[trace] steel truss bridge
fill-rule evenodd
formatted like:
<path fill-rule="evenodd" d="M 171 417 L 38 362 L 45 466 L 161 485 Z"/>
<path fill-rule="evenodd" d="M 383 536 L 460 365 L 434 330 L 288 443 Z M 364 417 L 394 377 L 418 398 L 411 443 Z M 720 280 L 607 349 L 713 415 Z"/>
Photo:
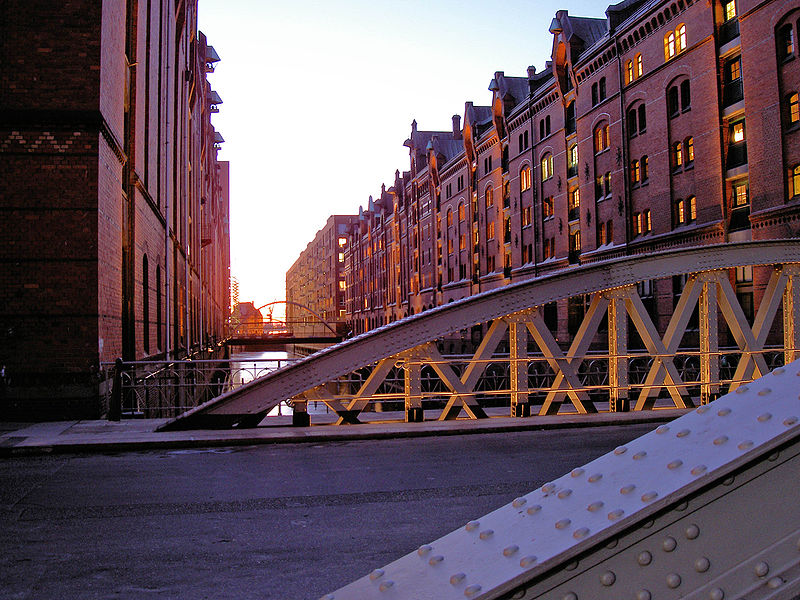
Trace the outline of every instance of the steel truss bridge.
<path fill-rule="evenodd" d="M 705 403 L 769 372 L 767 339 L 778 311 L 782 307 L 782 346 L 777 349 L 780 364 L 800 358 L 800 244 L 795 241 L 759 241 L 684 249 L 608 260 L 577 267 L 485 292 L 394 322 L 328 348 L 205 403 L 166 423 L 161 429 L 182 429 L 256 426 L 281 400 L 293 399 L 296 424 L 307 424 L 306 402 L 322 401 L 338 414 L 338 424 L 357 424 L 362 413 L 374 400 L 401 401 L 408 421 L 423 421 L 427 401 L 437 399 L 438 419 L 485 418 L 486 389 L 479 385 L 489 365 L 506 363 L 507 389 L 492 389 L 490 395 L 507 397 L 511 415 L 525 417 L 534 410 L 540 414 L 556 414 L 562 409 L 580 413 L 593 412 L 606 403 L 609 411 L 652 409 L 659 402 L 683 409 Z M 636 290 L 639 282 L 685 275 L 689 276 L 662 337 Z M 564 350 L 544 321 L 543 307 L 552 302 L 585 294 L 591 299 L 577 333 Z M 773 268 L 751 327 L 730 282 L 730 268 L 767 265 Z M 492 324 L 472 357 L 445 358 L 436 342 L 483 323 Z M 681 343 L 695 309 L 698 313 L 698 348 L 682 348 Z M 584 366 L 591 360 L 603 363 L 604 375 L 592 383 Z M 632 352 L 628 347 L 630 321 L 645 349 Z M 720 329 L 724 323 L 737 347 L 728 350 L 720 346 Z M 644 373 L 631 380 L 631 364 L 646 357 Z M 592 353 L 592 343 L 602 336 L 606 352 Z M 687 356 L 698 367 L 690 380 L 686 371 Z M 359 385 L 352 386 L 354 372 L 363 375 Z M 498 346 L 507 341 L 507 352 L 498 353 Z M 402 371 L 402 389 L 396 379 Z M 599 329 L 607 321 L 607 334 Z"/>

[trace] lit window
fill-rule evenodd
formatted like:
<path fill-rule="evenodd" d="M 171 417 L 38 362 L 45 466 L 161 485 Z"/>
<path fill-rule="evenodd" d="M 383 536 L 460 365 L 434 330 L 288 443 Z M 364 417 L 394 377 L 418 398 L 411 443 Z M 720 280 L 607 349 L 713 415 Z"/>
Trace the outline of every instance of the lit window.
<path fill-rule="evenodd" d="M 568 196 L 569 219 L 570 221 L 575 220 L 579 218 L 580 200 L 580 192 L 578 187 L 570 189 Z"/>
<path fill-rule="evenodd" d="M 800 195 L 800 164 L 789 170 L 789 197 L 791 198 Z"/>
<path fill-rule="evenodd" d="M 531 171 L 530 167 L 526 166 L 520 172 L 520 191 L 523 192 L 531 188 Z"/>
<path fill-rule="evenodd" d="M 606 244 L 606 224 L 600 221 L 598 229 L 598 246 L 602 246 L 602 245 Z"/>
<path fill-rule="evenodd" d="M 691 164 L 694 160 L 693 137 L 688 137 L 685 142 L 686 158 L 686 164 Z"/>
<path fill-rule="evenodd" d="M 634 235 L 638 236 L 642 234 L 643 230 L 643 217 L 641 213 L 636 212 L 634 215 Z"/>
<path fill-rule="evenodd" d="M 609 148 L 609 144 L 610 128 L 608 124 L 604 124 L 597 127 L 594 135 L 595 153 L 598 153 Z"/>
<path fill-rule="evenodd" d="M 611 173 L 607 172 L 604 177 L 605 191 L 605 195 L 607 196 L 611 196 L 612 192 L 612 186 Z"/>
<path fill-rule="evenodd" d="M 675 56 L 676 52 L 675 43 L 675 31 L 670 31 L 665 37 L 664 41 L 665 47 L 665 56 L 666 60 L 668 60 Z"/>
<path fill-rule="evenodd" d="M 525 227 L 531 225 L 531 206 L 523 207 L 522 214 L 522 226 Z"/>
<path fill-rule="evenodd" d="M 458 215 L 459 221 L 464 221 L 465 219 L 465 208 L 463 203 L 458 204 Z"/>
<path fill-rule="evenodd" d="M 796 93 L 792 93 L 788 98 L 789 120 L 790 124 L 796 124 L 800 119 L 800 96 Z"/>
<path fill-rule="evenodd" d="M 729 71 L 728 75 L 730 83 L 737 80 L 741 77 L 741 59 L 737 59 L 732 61 L 728 65 Z"/>
<path fill-rule="evenodd" d="M 452 254 L 454 249 L 453 240 L 451 237 L 449 240 L 448 238 L 448 254 Z"/>
<path fill-rule="evenodd" d="M 736 6 L 734 0 L 730 0 L 724 4 L 725 18 L 726 21 L 733 19 L 736 15 Z"/>
<path fill-rule="evenodd" d="M 673 168 L 678 168 L 682 166 L 683 160 L 683 150 L 681 142 L 675 142 L 672 147 L 672 154 Z"/>
<path fill-rule="evenodd" d="M 748 196 L 748 187 L 746 182 L 737 182 L 733 184 L 733 203 L 734 207 L 738 207 L 745 206 L 749 203 Z"/>
<path fill-rule="evenodd" d="M 460 237 L 459 244 L 460 250 L 462 250 L 466 249 L 466 234 L 461 234 Z"/>
<path fill-rule="evenodd" d="M 685 25 L 680 25 L 676 31 L 677 37 L 677 52 L 681 52 L 685 50 L 687 46 L 686 29 Z"/>
<path fill-rule="evenodd" d="M 493 206 L 493 190 L 491 187 L 487 187 L 484 194 L 485 198 L 485 206 L 488 208 L 492 206 Z"/>
<path fill-rule="evenodd" d="M 552 197 L 545 197 L 542 202 L 542 207 L 543 219 L 553 218 L 554 214 L 554 205 Z M 798 187 L 799 192 L 800 191 L 800 187 Z"/>
<path fill-rule="evenodd" d="M 687 47 L 687 43 L 686 28 L 685 24 L 682 24 L 673 31 L 668 32 L 665 36 L 664 41 L 665 60 L 669 60 L 678 54 L 684 51 Z"/>
<path fill-rule="evenodd" d="M 686 207 L 684 199 L 679 199 L 676 203 L 676 223 L 681 226 L 687 222 L 686 215 Z"/>
<path fill-rule="evenodd" d="M 495 224 L 493 220 L 490 220 L 487 225 L 487 239 L 490 240 L 494 239 L 495 235 Z"/>
<path fill-rule="evenodd" d="M 643 226 L 644 233 L 648 233 L 652 231 L 652 226 L 651 213 L 650 209 L 645 209 L 642 214 Z"/>
<path fill-rule="evenodd" d="M 345 280 L 339 280 L 338 285 L 339 283 L 339 290 L 341 291 L 345 291 L 346 287 L 346 285 Z"/>
<path fill-rule="evenodd" d="M 634 78 L 634 66 L 632 60 L 628 60 L 625 64 L 625 84 L 628 84 L 632 82 Z"/>
<path fill-rule="evenodd" d="M 451 209 L 449 209 L 447 213 L 446 221 L 447 227 L 452 227 L 453 223 L 453 214 Z"/>
<path fill-rule="evenodd" d="M 640 53 L 635 56 L 635 75 L 637 78 L 642 76 L 643 72 L 643 63 L 642 54 Z"/>
<path fill-rule="evenodd" d="M 691 196 L 687 199 L 688 217 L 688 221 L 695 221 L 697 217 L 696 197 Z"/>
<path fill-rule="evenodd" d="M 551 154 L 549 154 L 542 158 L 541 162 L 542 180 L 546 180 L 550 179 L 553 175 L 553 158 Z"/>
<path fill-rule="evenodd" d="M 634 186 L 640 182 L 640 164 L 638 160 L 632 160 L 630 167 L 630 176 L 631 182 Z"/>
<path fill-rule="evenodd" d="M 338 261 L 339 263 L 343 263 L 344 261 L 344 253 L 340 252 L 339 254 L 338 252 Z"/>
<path fill-rule="evenodd" d="M 339 237 L 338 240 L 338 244 L 340 247 L 344 247 L 347 243 L 347 238 L 345 237 Z"/>
<path fill-rule="evenodd" d="M 752 283 L 753 279 L 753 269 L 752 265 L 736 267 L 736 283 Z"/>
<path fill-rule="evenodd" d="M 569 149 L 568 158 L 569 162 L 568 166 L 571 168 L 576 168 L 578 164 L 578 149 L 577 144 L 573 144 Z"/>
<path fill-rule="evenodd" d="M 732 127 L 732 139 L 734 143 L 739 143 L 744 141 L 745 137 L 744 122 L 737 122 Z"/>
<path fill-rule="evenodd" d="M 794 38 L 793 29 L 791 24 L 786 24 L 779 29 L 778 36 L 778 47 L 779 57 L 783 59 L 787 59 L 793 56 L 794 52 Z"/>

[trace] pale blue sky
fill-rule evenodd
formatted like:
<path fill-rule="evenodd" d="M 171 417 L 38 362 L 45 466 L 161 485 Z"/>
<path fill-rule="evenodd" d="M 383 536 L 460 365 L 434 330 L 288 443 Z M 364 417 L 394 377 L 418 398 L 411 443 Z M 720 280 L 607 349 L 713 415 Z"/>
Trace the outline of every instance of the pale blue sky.
<path fill-rule="evenodd" d="M 219 158 L 231 161 L 231 226 L 232 274 L 240 280 L 240 299 L 261 304 L 285 297 L 285 273 L 331 214 L 354 214 L 380 191 L 381 183 L 392 184 L 395 170 L 408 170 L 408 152 L 402 145 L 409 134 L 413 118 L 423 130 L 450 130 L 452 114 L 463 115 L 465 100 L 481 105 L 489 104 L 488 85 L 495 71 L 523 77 L 529 64 L 542 71 L 551 51 L 552 38 L 547 29 L 557 9 L 566 9 L 574 16 L 604 17 L 605 3 L 569 0 L 556 4 L 519 0 L 472 1 L 440 0 L 340 0 L 316 1 L 200 0 L 199 25 L 222 59 L 209 79 L 224 101 L 212 121 L 226 140 Z"/>

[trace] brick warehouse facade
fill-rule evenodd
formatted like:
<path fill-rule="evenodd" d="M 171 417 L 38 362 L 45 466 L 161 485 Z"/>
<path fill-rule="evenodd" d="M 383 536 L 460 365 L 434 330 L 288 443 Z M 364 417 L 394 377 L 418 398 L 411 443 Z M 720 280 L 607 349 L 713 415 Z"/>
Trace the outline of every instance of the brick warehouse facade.
<path fill-rule="evenodd" d="M 796 238 L 800 232 L 800 54 L 798 47 L 800 1 L 629 0 L 608 7 L 605 19 L 575 17 L 558 10 L 550 26 L 553 52 L 542 73 L 531 67 L 523 78 L 496 72 L 490 83 L 491 99 L 487 106 L 465 105 L 463 116 L 455 115 L 451 131 L 421 131 L 414 121 L 408 141 L 411 166 L 362 211 L 351 230 L 345 253 L 346 314 L 356 334 L 418 312 L 515 281 L 598 260 L 677 247 L 774 238 Z M 685 280 L 641 282 L 639 292 L 663 331 Z M 559 340 L 569 340 L 580 322 L 587 301 L 580 296 L 545 307 L 545 317 Z M 731 271 L 731 279 L 750 319 L 765 286 L 768 269 Z M 465 352 L 481 339 L 479 326 L 446 343 L 446 352 Z"/>
<path fill-rule="evenodd" d="M 197 0 L 165 1 L 110 0 L 62 3 L 10 0 L 0 4 L 0 211 L 1 248 L 0 363 L 4 368 L 0 412 L 7 418 L 97 417 L 102 409 L 100 364 L 117 359 L 181 358 L 222 337 L 229 310 L 228 164 L 217 161 L 217 146 L 222 140 L 209 121 L 221 101 L 205 79 L 219 58 L 196 27 Z"/>

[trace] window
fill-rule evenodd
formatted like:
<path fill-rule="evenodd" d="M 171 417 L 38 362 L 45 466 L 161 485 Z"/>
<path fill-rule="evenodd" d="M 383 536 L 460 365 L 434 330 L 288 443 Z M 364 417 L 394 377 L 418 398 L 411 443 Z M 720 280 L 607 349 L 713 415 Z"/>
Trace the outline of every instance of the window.
<path fill-rule="evenodd" d="M 338 239 L 338 243 L 339 247 L 343 247 L 347 245 L 347 238 L 345 237 L 339 237 Z"/>
<path fill-rule="evenodd" d="M 574 177 L 578 175 L 578 148 L 577 144 L 574 144 L 569 147 L 568 152 L 568 177 Z"/>
<path fill-rule="evenodd" d="M 679 90 L 677 86 L 673 86 L 668 89 L 667 97 L 668 109 L 668 114 L 671 119 L 678 116 L 680 110 L 679 101 Z"/>
<path fill-rule="evenodd" d="M 800 120 L 800 96 L 796 93 L 792 93 L 787 97 L 788 111 L 788 119 L 790 125 L 796 125 Z"/>
<path fill-rule="evenodd" d="M 613 243 L 613 222 L 614 221 L 610 220 L 606 222 L 606 243 Z"/>
<path fill-rule="evenodd" d="M 487 224 L 487 240 L 491 240 L 494 239 L 495 235 L 495 224 L 493 220 L 489 220 Z"/>
<path fill-rule="evenodd" d="M 648 181 L 649 175 L 649 159 L 647 155 L 646 155 L 641 158 L 640 162 L 641 174 L 641 181 L 643 184 Z"/>
<path fill-rule="evenodd" d="M 606 222 L 600 222 L 598 226 L 597 239 L 597 246 L 601 246 L 607 243 L 606 240 Z"/>
<path fill-rule="evenodd" d="M 464 221 L 465 219 L 465 208 L 463 203 L 459 203 L 458 208 L 458 215 L 459 221 Z"/>
<path fill-rule="evenodd" d="M 338 255 L 338 262 L 340 263 L 344 263 L 344 254 L 343 252 L 339 252 Z"/>
<path fill-rule="evenodd" d="M 643 103 L 638 106 L 638 128 L 640 134 L 646 131 L 646 113 L 645 104 Z"/>
<path fill-rule="evenodd" d="M 685 50 L 687 47 L 686 26 L 683 24 L 676 29 L 677 52 L 679 53 Z"/>
<path fill-rule="evenodd" d="M 687 47 L 687 41 L 686 28 L 685 24 L 681 24 L 673 31 L 667 33 L 664 38 L 664 44 L 665 60 L 669 60 L 685 50 Z"/>
<path fill-rule="evenodd" d="M 566 107 L 565 114 L 565 124 L 566 134 L 569 135 L 575 133 L 576 129 L 576 123 L 575 102 L 571 101 Z"/>
<path fill-rule="evenodd" d="M 636 212 L 634 215 L 634 236 L 642 235 L 643 231 L 643 217 L 642 213 Z"/>
<path fill-rule="evenodd" d="M 449 237 L 447 246 L 448 250 L 448 254 L 452 254 L 454 249 L 453 239 Z"/>
<path fill-rule="evenodd" d="M 545 238 L 543 241 L 543 259 L 546 260 L 555 257 L 555 238 Z"/>
<path fill-rule="evenodd" d="M 143 313 L 142 320 L 143 332 L 142 336 L 143 342 L 143 349 L 148 354 L 150 350 L 150 320 L 149 314 L 150 297 L 148 256 L 144 254 L 142 261 L 142 291 Z"/>
<path fill-rule="evenodd" d="M 446 219 L 446 224 L 448 228 L 453 226 L 453 214 L 452 209 L 448 209 Z"/>
<path fill-rule="evenodd" d="M 529 147 L 529 139 L 528 132 L 527 130 L 520 134 L 519 135 L 519 141 L 518 139 L 519 151 L 521 153 Z"/>
<path fill-rule="evenodd" d="M 731 126 L 731 139 L 733 143 L 739 143 L 744 142 L 745 138 L 744 120 L 739 122 L 735 123 Z"/>
<path fill-rule="evenodd" d="M 627 114 L 627 120 L 629 137 L 635 137 L 638 133 L 638 126 L 637 113 L 635 108 L 630 108 Z"/>
<path fill-rule="evenodd" d="M 688 137 L 685 141 L 685 164 L 688 165 L 693 164 L 694 158 L 693 137 Z"/>
<path fill-rule="evenodd" d="M 597 175 L 595 179 L 595 199 L 598 200 L 602 199 L 604 197 L 603 180 L 603 175 Z"/>
<path fill-rule="evenodd" d="M 639 160 L 632 160 L 630 166 L 630 176 L 631 184 L 635 186 L 640 183 L 640 165 Z"/>
<path fill-rule="evenodd" d="M 550 179 L 553 175 L 553 158 L 551 154 L 546 154 L 541 160 L 542 181 Z"/>
<path fill-rule="evenodd" d="M 341 291 L 345 291 L 346 289 L 346 285 L 345 280 L 339 280 L 338 283 L 340 292 Z"/>
<path fill-rule="evenodd" d="M 626 85 L 630 83 L 634 80 L 634 67 L 632 59 L 625 62 L 624 76 L 624 80 Z"/>
<path fill-rule="evenodd" d="M 156 297 L 156 343 L 159 350 L 162 348 L 162 312 L 161 289 L 161 268 L 159 264 L 156 265 L 156 289 L 155 293 Z"/>
<path fill-rule="evenodd" d="M 652 226 L 651 213 L 650 209 L 647 209 L 642 212 L 643 228 L 644 233 L 648 233 L 652 231 Z"/>
<path fill-rule="evenodd" d="M 544 220 L 554 217 L 554 208 L 553 197 L 547 197 L 542 200 L 542 215 Z M 800 187 L 798 187 L 798 193 L 800 193 Z"/>
<path fill-rule="evenodd" d="M 568 217 L 569 221 L 574 221 L 580 219 L 580 192 L 578 187 L 574 187 L 569 190 L 568 195 Z"/>
<path fill-rule="evenodd" d="M 671 150 L 672 166 L 674 170 L 678 169 L 682 166 L 683 162 L 683 146 L 681 142 L 676 142 L 672 144 Z"/>
<path fill-rule="evenodd" d="M 697 216 L 696 198 L 694 196 L 690 196 L 687 200 L 688 220 L 691 222 L 696 220 Z"/>
<path fill-rule="evenodd" d="M 643 63 L 642 54 L 638 53 L 635 57 L 635 77 L 637 78 L 642 76 L 643 72 Z"/>
<path fill-rule="evenodd" d="M 741 181 L 732 183 L 732 193 L 733 207 L 736 208 L 749 205 L 748 190 L 748 186 L 746 181 Z"/>
<path fill-rule="evenodd" d="M 681 199 L 676 200 L 674 207 L 674 213 L 673 218 L 676 227 L 685 225 L 696 220 L 697 216 L 696 198 L 691 196 L 685 200 Z"/>
<path fill-rule="evenodd" d="M 734 0 L 729 1 L 724 3 L 725 20 L 728 21 L 736 17 L 736 6 Z"/>
<path fill-rule="evenodd" d="M 510 208 L 510 181 L 503 182 L 502 188 L 503 208 Z"/>
<path fill-rule="evenodd" d="M 484 197 L 485 201 L 485 207 L 490 208 L 493 204 L 493 190 L 491 186 L 490 186 L 485 189 Z"/>
<path fill-rule="evenodd" d="M 672 58 L 677 54 L 676 47 L 676 39 L 674 30 L 667 33 L 664 39 L 665 59 L 668 60 Z"/>
<path fill-rule="evenodd" d="M 778 41 L 778 55 L 780 60 L 786 60 L 794 56 L 794 37 L 792 24 L 786 24 L 781 27 L 778 32 L 777 43 Z"/>
<path fill-rule="evenodd" d="M 467 245 L 466 242 L 466 234 L 461 233 L 459 240 L 459 246 L 460 250 L 465 250 Z"/>
<path fill-rule="evenodd" d="M 612 194 L 612 187 L 611 174 L 612 173 L 608 172 L 604 175 L 604 179 L 605 195 L 609 198 Z"/>
<path fill-rule="evenodd" d="M 599 82 L 599 100 L 602 102 L 606 97 L 606 81 L 605 77 L 601 77 L 600 81 Z"/>
<path fill-rule="evenodd" d="M 521 169 L 520 174 L 520 192 L 527 191 L 531 186 L 531 170 L 529 166 L 526 166 Z"/>
<path fill-rule="evenodd" d="M 522 216 L 521 214 L 522 222 L 522 226 L 525 227 L 531 225 L 531 206 L 525 206 L 522 210 Z"/>
<path fill-rule="evenodd" d="M 568 260 L 570 264 L 575 264 L 579 262 L 579 256 L 581 252 L 581 232 L 578 226 L 571 228 L 569 235 L 569 253 Z"/>
<path fill-rule="evenodd" d="M 788 170 L 788 194 L 790 198 L 800 195 L 800 164 L 791 169 Z"/>
<path fill-rule="evenodd" d="M 595 129 L 594 136 L 594 148 L 596 154 L 609 148 L 610 142 L 610 129 L 609 124 L 605 123 L 600 125 Z"/>
<path fill-rule="evenodd" d="M 548 115 L 542 119 L 539 124 L 540 132 L 540 139 L 544 139 L 545 137 L 549 136 L 551 131 L 550 122 L 550 116 Z"/>
<path fill-rule="evenodd" d="M 691 103 L 690 83 L 688 79 L 681 82 L 680 87 L 681 106 L 681 110 L 684 112 L 690 109 Z"/>

